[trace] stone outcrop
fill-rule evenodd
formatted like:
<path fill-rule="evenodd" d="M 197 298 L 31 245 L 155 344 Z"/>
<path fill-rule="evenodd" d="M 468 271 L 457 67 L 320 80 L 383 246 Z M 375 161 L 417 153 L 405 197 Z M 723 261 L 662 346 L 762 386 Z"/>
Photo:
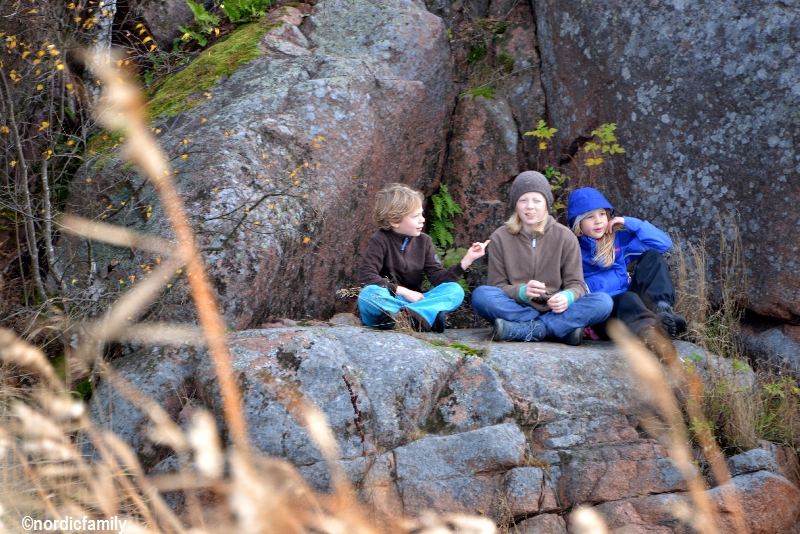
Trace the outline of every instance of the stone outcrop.
<path fill-rule="evenodd" d="M 290 15 L 273 24 L 261 42 L 263 53 L 208 90 L 189 97 L 201 102 L 192 109 L 153 125 L 172 165 L 229 325 L 237 329 L 261 326 L 271 316 L 328 317 L 336 311 L 335 290 L 356 285 L 358 259 L 374 229 L 368 214 L 377 190 L 388 182 L 400 181 L 430 193 L 444 165 L 443 145 L 454 100 L 449 52 L 443 22 L 418 3 L 405 0 L 329 0 L 316 6 L 309 17 L 293 16 L 294 8 L 281 8 Z M 91 160 L 73 186 L 68 211 L 168 237 L 163 211 L 152 190 L 137 172 L 114 156 Z M 98 244 L 91 252 L 101 272 L 113 262 L 115 273 L 102 290 L 115 292 L 131 275 L 141 279 L 155 263 L 155 256 L 135 250 L 130 254 Z M 66 238 L 59 243 L 69 275 L 84 283 L 88 251 L 82 241 Z M 162 298 L 157 316 L 191 320 L 184 307 L 185 284 L 180 281 Z"/>
<path fill-rule="evenodd" d="M 566 532 L 571 508 L 593 504 L 613 528 L 633 532 L 690 532 L 675 514 L 675 505 L 690 506 L 686 482 L 660 442 L 643 436 L 639 422 L 647 408 L 627 372 L 628 361 L 609 343 L 589 342 L 578 348 L 549 343 L 491 343 L 487 330 L 453 331 L 423 339 L 395 332 L 382 332 L 346 326 L 246 330 L 227 335 L 253 450 L 290 461 L 316 490 L 330 491 L 329 464 L 286 406 L 286 388 L 296 391 L 323 411 L 339 445 L 340 457 L 336 461 L 379 517 L 417 514 L 426 509 L 487 515 L 497 521 L 514 524 L 520 532 Z M 195 408 L 210 408 L 225 436 L 220 395 L 209 355 L 183 345 L 155 349 L 135 347 L 112 364 L 121 375 L 161 404 L 179 424 L 185 424 Z M 800 510 L 796 457 L 788 449 L 767 444 L 730 459 L 734 487 L 744 504 L 753 532 L 788 532 Z M 147 469 L 168 474 L 179 465 L 171 451 L 148 442 L 148 417 L 102 381 L 96 390 L 92 416 L 131 442 Z M 677 342 L 678 352 L 699 370 L 720 368 L 719 359 L 686 342 Z M 719 487 L 708 491 L 724 522 L 728 505 Z M 776 514 L 768 514 L 771 501 L 781 502 Z M 350 395 L 356 395 L 360 418 L 354 413 Z M 181 507 L 180 496 L 169 496 L 173 506 Z"/>
<path fill-rule="evenodd" d="M 556 152 L 581 156 L 580 147 L 600 123 L 618 123 L 617 135 L 628 153 L 605 166 L 593 177 L 585 167 L 580 185 L 596 185 L 604 191 L 620 213 L 641 217 L 696 244 L 706 237 L 713 252 L 720 235 L 733 240 L 736 226 L 741 232 L 748 273 L 748 310 L 796 324 L 800 321 L 800 267 L 797 240 L 792 238 L 799 215 L 800 185 L 797 148 L 800 137 L 797 128 L 800 93 L 800 67 L 796 61 L 800 8 L 796 5 L 728 0 L 712 4 L 700 2 L 622 3 L 540 0 L 534 2 L 543 82 L 551 125 L 556 128 Z"/>

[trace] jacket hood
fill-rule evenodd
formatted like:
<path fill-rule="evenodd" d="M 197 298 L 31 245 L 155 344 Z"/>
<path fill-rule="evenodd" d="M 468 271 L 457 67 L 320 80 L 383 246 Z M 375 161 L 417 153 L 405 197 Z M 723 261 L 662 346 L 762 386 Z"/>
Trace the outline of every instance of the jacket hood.
<path fill-rule="evenodd" d="M 598 190 L 588 187 L 577 189 L 570 194 L 568 202 L 568 225 L 571 230 L 577 217 L 587 212 L 603 208 L 611 209 L 612 218 L 614 214 L 614 208 Z"/>

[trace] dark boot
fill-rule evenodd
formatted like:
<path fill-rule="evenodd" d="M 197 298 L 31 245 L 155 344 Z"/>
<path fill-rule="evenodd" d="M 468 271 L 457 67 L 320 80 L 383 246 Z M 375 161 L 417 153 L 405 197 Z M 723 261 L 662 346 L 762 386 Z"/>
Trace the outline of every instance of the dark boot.
<path fill-rule="evenodd" d="M 661 301 L 655 304 L 657 315 L 661 322 L 666 332 L 673 338 L 686 331 L 687 327 L 686 318 L 675 313 L 673 308 L 669 303 Z"/>

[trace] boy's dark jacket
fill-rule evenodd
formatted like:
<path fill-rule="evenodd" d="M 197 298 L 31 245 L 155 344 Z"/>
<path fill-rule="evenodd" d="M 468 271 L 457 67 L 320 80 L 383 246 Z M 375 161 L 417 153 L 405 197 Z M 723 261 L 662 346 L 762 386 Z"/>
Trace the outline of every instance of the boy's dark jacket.
<path fill-rule="evenodd" d="M 615 259 L 611 266 L 605 267 L 595 261 L 597 240 L 586 236 L 579 237 L 582 259 L 584 279 L 591 292 L 603 292 L 613 296 L 627 291 L 630 281 L 626 266 L 633 261 L 637 261 L 643 252 L 653 249 L 662 254 L 672 246 L 672 242 L 669 236 L 649 222 L 626 216 L 624 217 L 625 228 L 615 232 Z"/>
<path fill-rule="evenodd" d="M 438 261 L 430 236 L 424 233 L 414 237 L 407 236 L 390 230 L 378 230 L 370 239 L 367 249 L 363 255 L 359 273 L 359 284 L 363 286 L 376 285 L 387 288 L 392 294 L 396 293 L 397 285 L 422 293 L 423 275 L 426 275 L 433 287 L 445 282 L 456 282 L 465 274 L 459 262 L 445 270 Z M 407 238 L 406 247 L 402 245 Z"/>

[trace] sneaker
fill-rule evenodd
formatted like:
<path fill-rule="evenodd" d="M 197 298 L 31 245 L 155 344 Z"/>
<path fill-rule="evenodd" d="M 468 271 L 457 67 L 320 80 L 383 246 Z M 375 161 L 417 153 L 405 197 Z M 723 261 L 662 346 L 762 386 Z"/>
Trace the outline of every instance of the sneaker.
<path fill-rule="evenodd" d="M 437 333 L 443 333 L 445 329 L 449 326 L 447 320 L 447 315 L 445 311 L 440 311 L 437 315 L 434 321 L 431 326 L 431 331 Z"/>
<path fill-rule="evenodd" d="M 495 322 L 492 334 L 494 340 L 501 341 L 541 341 L 546 335 L 546 330 L 543 324 L 538 320 L 523 322 L 514 322 L 505 320 L 498 318 Z"/>
<path fill-rule="evenodd" d="M 574 329 L 566 336 L 560 339 L 560 341 L 568 345 L 573 346 L 579 346 L 582 342 L 584 331 L 584 327 L 579 327 Z"/>
<path fill-rule="evenodd" d="M 390 330 L 394 328 L 396 324 L 395 318 L 387 312 L 383 312 L 378 320 L 377 324 L 375 326 L 376 329 L 381 330 Z"/>
<path fill-rule="evenodd" d="M 424 332 L 431 331 L 431 325 L 418 313 L 404 306 L 398 313 L 398 320 L 402 320 L 405 319 L 413 330 L 419 332 Z"/>

